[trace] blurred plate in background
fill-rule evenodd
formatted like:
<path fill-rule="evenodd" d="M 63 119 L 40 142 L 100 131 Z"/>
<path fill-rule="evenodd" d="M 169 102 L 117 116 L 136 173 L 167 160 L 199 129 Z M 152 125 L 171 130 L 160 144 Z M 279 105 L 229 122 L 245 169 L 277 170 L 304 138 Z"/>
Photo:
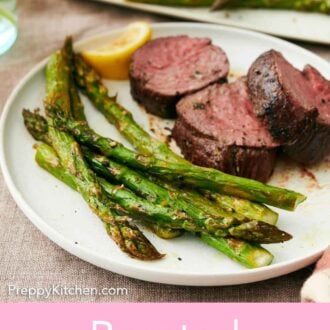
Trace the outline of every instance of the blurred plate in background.
<path fill-rule="evenodd" d="M 243 10 L 220 10 L 212 12 L 207 8 L 192 8 L 174 7 L 144 4 L 136 3 L 125 0 L 93 0 L 141 10 L 175 17 L 190 20 L 220 24 L 248 29 L 262 32 L 286 38 L 325 44 L 330 45 L 330 16 L 324 14 L 310 13 L 282 10 L 263 10 L 259 9 Z"/>

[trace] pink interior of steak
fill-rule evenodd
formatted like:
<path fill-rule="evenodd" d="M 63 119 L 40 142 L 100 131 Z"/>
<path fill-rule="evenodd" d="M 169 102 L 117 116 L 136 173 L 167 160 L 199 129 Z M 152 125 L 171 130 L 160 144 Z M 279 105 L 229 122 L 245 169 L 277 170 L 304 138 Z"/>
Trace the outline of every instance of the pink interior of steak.
<path fill-rule="evenodd" d="M 313 92 L 315 105 L 319 111 L 319 115 L 318 120 L 330 126 L 330 81 L 325 79 L 316 69 L 309 65 L 306 65 L 303 71 L 304 76 L 307 78 L 310 87 Z"/>
<path fill-rule="evenodd" d="M 256 116 L 254 112 L 252 103 L 249 96 L 245 79 L 240 79 L 235 82 L 230 84 L 214 84 L 198 92 L 183 98 L 177 105 L 177 112 L 180 118 L 182 117 L 186 125 L 188 125 L 194 130 L 200 134 L 217 140 L 224 145 L 231 145 L 257 147 L 277 147 L 278 145 L 273 139 L 264 124 Z"/>
<path fill-rule="evenodd" d="M 184 94 L 202 88 L 210 83 L 227 76 L 229 68 L 228 60 L 224 52 L 218 47 L 212 45 L 210 40 L 206 38 L 191 38 L 187 36 L 178 36 L 176 37 L 160 38 L 153 40 L 138 50 L 133 58 L 133 71 L 138 73 L 140 79 L 144 81 L 147 89 L 154 90 L 163 95 Z"/>
<path fill-rule="evenodd" d="M 280 82 L 284 91 L 290 98 L 293 103 L 299 111 L 295 111 L 296 118 L 299 119 L 303 118 L 305 115 L 303 110 L 308 111 L 315 109 L 315 94 L 311 88 L 309 83 L 305 78 L 302 72 L 298 70 L 289 63 L 282 55 L 283 54 L 273 51 L 276 55 L 275 59 L 276 61 L 277 70 Z"/>

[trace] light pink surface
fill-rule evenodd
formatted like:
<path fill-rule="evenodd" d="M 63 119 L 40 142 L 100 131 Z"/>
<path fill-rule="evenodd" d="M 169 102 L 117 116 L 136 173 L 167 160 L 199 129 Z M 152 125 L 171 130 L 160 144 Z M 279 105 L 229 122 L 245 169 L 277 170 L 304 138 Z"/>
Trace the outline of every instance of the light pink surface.
<path fill-rule="evenodd" d="M 328 248 L 323 255 L 321 259 L 317 262 L 316 266 L 315 271 L 317 271 L 325 269 L 330 269 L 330 247 L 328 247 Z"/>
<path fill-rule="evenodd" d="M 326 304 L 225 304 L 15 304 L 2 304 L 0 308 L 0 328 L 8 330 L 21 330 L 25 329 L 42 330 L 93 330 L 92 324 L 94 320 L 102 320 L 111 322 L 113 330 L 251 330 L 309 330 L 313 329 L 322 330 L 329 330 L 328 314 L 330 305 Z M 109 330 L 104 326 L 99 326 L 94 330 Z M 235 329 L 235 319 L 239 321 Z"/>

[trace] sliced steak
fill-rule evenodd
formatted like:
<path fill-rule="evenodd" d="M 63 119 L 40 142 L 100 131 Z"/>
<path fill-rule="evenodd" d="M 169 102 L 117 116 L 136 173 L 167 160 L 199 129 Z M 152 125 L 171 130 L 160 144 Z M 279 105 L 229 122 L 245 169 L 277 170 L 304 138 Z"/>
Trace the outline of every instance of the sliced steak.
<path fill-rule="evenodd" d="M 157 38 L 149 42 L 134 53 L 130 67 L 129 77 L 131 88 L 131 94 L 136 101 L 144 105 L 145 109 L 149 112 L 162 117 L 175 117 L 175 105 L 180 98 L 185 95 L 194 92 L 222 79 L 226 78 L 229 70 L 229 65 L 227 57 L 222 49 L 212 44 L 210 39 L 204 38 L 191 38 L 187 36 L 176 36 L 172 37 Z"/>
<path fill-rule="evenodd" d="M 318 113 L 316 108 L 315 99 L 315 94 L 303 73 L 295 68 L 277 51 L 271 50 L 260 55 L 249 69 L 248 76 L 248 84 L 249 90 L 256 114 L 264 120 L 274 138 L 278 141 L 284 144 L 290 144 L 298 141 L 303 131 L 308 131 L 314 127 Z"/>
<path fill-rule="evenodd" d="M 231 84 L 214 84 L 196 93 L 187 96 L 180 100 L 177 105 L 178 118 L 173 129 L 173 136 L 184 156 L 195 164 L 207 167 L 212 167 L 231 174 L 255 179 L 263 182 L 267 181 L 273 172 L 278 144 L 273 139 L 262 121 L 255 115 L 252 103 L 248 94 L 246 80 L 242 78 Z"/>
<path fill-rule="evenodd" d="M 315 128 L 304 130 L 295 143 L 284 147 L 284 151 L 293 159 L 305 165 L 311 165 L 317 163 L 330 153 L 330 81 L 326 80 L 316 69 L 309 65 L 304 68 L 303 73 L 307 80 L 311 89 L 314 94 L 314 103 L 318 110 L 319 114 L 317 118 Z"/>

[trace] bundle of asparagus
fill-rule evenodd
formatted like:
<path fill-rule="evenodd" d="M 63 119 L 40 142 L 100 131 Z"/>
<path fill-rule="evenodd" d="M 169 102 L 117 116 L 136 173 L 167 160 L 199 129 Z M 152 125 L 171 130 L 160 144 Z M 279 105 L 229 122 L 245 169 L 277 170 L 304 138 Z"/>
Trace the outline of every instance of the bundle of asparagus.
<path fill-rule="evenodd" d="M 215 0 L 212 6 L 212 9 L 220 9 L 225 7 L 234 8 L 257 8 L 280 9 L 317 12 L 328 14 L 330 13 L 330 0 Z"/>
<path fill-rule="evenodd" d="M 159 5 L 174 6 L 204 7 L 209 7 L 213 10 L 224 8 L 256 8 L 277 9 L 281 9 L 316 12 L 328 14 L 330 13 L 330 0 L 128 0 L 135 2 Z"/>
<path fill-rule="evenodd" d="M 131 256 L 144 260 L 158 259 L 163 257 L 130 219 L 140 219 L 161 238 L 174 238 L 185 232 L 192 233 L 211 246 L 244 265 L 251 268 L 264 266 L 270 264 L 274 256 L 258 244 L 285 242 L 292 236 L 275 227 L 278 215 L 261 203 L 265 203 L 286 209 L 292 210 L 306 198 L 302 194 L 262 184 L 251 180 L 230 176 L 215 170 L 194 166 L 176 154 L 164 143 L 153 138 L 136 123 L 131 114 L 108 95 L 108 91 L 95 71 L 85 63 L 81 57 L 73 53 L 71 39 L 67 39 L 63 48 L 49 59 L 46 72 L 46 96 L 45 100 L 46 118 L 35 112 L 23 110 L 24 124 L 35 139 L 44 142 L 36 147 L 36 162 L 54 176 L 80 193 L 93 211 L 104 223 L 109 234 L 122 250 Z M 87 123 L 82 102 L 77 91 L 76 84 L 105 116 L 135 147 L 136 153 L 115 141 L 101 136 L 92 130 Z M 177 185 L 178 177 L 181 182 Z"/>

